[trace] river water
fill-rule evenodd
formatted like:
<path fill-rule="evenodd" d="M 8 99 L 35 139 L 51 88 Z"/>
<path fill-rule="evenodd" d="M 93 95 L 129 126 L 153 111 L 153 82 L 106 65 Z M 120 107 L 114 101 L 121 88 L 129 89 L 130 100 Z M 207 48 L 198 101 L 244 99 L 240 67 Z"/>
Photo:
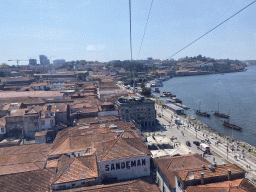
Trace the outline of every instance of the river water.
<path fill-rule="evenodd" d="M 247 68 L 247 71 L 243 72 L 207 75 L 199 76 L 177 77 L 171 79 L 163 83 L 163 87 L 160 87 L 161 94 L 164 91 L 169 91 L 174 94 L 186 105 L 191 108 L 184 112 L 193 116 L 217 131 L 218 132 L 232 136 L 233 131 L 233 137 L 246 142 L 256 147 L 256 66 L 247 67 Z M 233 130 L 222 125 L 222 124 L 225 119 L 213 116 L 213 112 L 218 110 L 218 102 L 219 104 L 219 109 L 220 113 L 229 114 L 230 118 L 230 123 L 237 125 L 243 128 L 242 131 Z M 200 107 L 201 111 L 210 113 L 211 117 L 209 118 L 196 115 L 194 110 L 198 109 L 201 101 Z M 159 97 L 159 94 L 154 93 L 155 96 Z"/>

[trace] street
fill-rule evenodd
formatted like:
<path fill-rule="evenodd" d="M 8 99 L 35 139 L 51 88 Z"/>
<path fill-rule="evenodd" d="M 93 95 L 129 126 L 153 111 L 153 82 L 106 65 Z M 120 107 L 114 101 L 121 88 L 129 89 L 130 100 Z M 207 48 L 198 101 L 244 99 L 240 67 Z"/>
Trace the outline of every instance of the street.
<path fill-rule="evenodd" d="M 243 153 L 239 148 L 235 147 L 233 152 L 231 151 L 230 146 L 232 144 L 229 144 L 229 149 L 227 154 L 227 141 L 218 136 L 216 140 L 216 135 L 205 130 L 195 130 L 196 126 L 189 124 L 188 119 L 183 118 L 175 114 L 171 111 L 166 109 L 162 109 L 161 106 L 156 104 L 156 108 L 157 114 L 161 114 L 161 118 L 158 117 L 158 119 L 165 129 L 162 129 L 160 132 L 170 138 L 173 136 L 177 137 L 178 141 L 185 145 L 187 140 L 191 143 L 191 147 L 186 147 L 193 153 L 203 154 L 203 152 L 197 149 L 197 146 L 192 141 L 199 141 L 201 144 L 201 140 L 209 139 L 210 143 L 211 153 L 205 157 L 209 162 L 214 163 L 213 160 L 214 158 L 217 165 L 229 162 L 236 164 L 241 167 L 248 172 L 246 177 L 251 180 L 256 178 L 256 158 L 247 153 Z M 177 125 L 174 119 L 178 116 L 181 120 L 181 125 Z M 217 139 L 221 142 L 216 146 Z"/>

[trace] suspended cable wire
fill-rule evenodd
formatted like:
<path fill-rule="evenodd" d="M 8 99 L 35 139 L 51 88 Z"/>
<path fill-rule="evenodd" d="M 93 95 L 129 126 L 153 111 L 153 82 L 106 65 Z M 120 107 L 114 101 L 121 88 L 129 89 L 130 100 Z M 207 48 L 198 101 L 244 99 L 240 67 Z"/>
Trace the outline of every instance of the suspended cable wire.
<path fill-rule="evenodd" d="M 207 32 L 192 42 L 183 48 L 181 49 L 177 52 L 168 58 L 169 59 L 171 58 L 185 49 L 200 39 L 205 36 L 209 33 L 217 28 L 226 22 L 230 19 L 244 10 L 250 6 L 254 3 L 256 2 L 256 0 L 252 2 L 237 12 L 222 22 Z"/>
<path fill-rule="evenodd" d="M 131 58 L 131 62 L 132 60 L 132 40 L 131 27 L 131 0 L 129 0 L 129 9 L 130 23 L 130 46 Z"/>
<path fill-rule="evenodd" d="M 145 34 L 147 27 L 148 22 L 151 11 L 152 6 L 153 2 L 153 0 L 151 2 L 151 4 L 149 12 L 147 19 L 145 28 L 141 43 L 138 55 L 138 60 L 139 58 L 139 57 L 142 46 Z"/>

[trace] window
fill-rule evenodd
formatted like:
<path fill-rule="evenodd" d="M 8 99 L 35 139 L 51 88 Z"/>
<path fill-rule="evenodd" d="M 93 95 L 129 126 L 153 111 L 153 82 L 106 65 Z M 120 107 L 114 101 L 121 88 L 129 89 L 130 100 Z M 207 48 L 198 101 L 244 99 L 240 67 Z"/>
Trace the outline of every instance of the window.
<path fill-rule="evenodd" d="M 72 184 L 72 187 L 76 186 L 76 184 Z"/>
<path fill-rule="evenodd" d="M 41 125 L 45 125 L 45 121 L 43 120 L 41 120 Z"/>
<path fill-rule="evenodd" d="M 6 131 L 5 130 L 4 128 L 1 128 L 1 131 L 2 133 Z"/>
<path fill-rule="evenodd" d="M 53 126 L 54 126 L 54 120 L 50 120 L 50 125 Z"/>

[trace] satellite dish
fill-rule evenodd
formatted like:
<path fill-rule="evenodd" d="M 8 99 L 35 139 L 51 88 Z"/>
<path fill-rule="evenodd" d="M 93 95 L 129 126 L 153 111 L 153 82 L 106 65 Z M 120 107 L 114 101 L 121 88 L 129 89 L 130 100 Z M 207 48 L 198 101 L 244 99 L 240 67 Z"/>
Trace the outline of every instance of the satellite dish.
<path fill-rule="evenodd" d="M 188 175 L 190 180 L 193 180 L 194 178 L 194 173 L 189 173 L 189 175 Z"/>

